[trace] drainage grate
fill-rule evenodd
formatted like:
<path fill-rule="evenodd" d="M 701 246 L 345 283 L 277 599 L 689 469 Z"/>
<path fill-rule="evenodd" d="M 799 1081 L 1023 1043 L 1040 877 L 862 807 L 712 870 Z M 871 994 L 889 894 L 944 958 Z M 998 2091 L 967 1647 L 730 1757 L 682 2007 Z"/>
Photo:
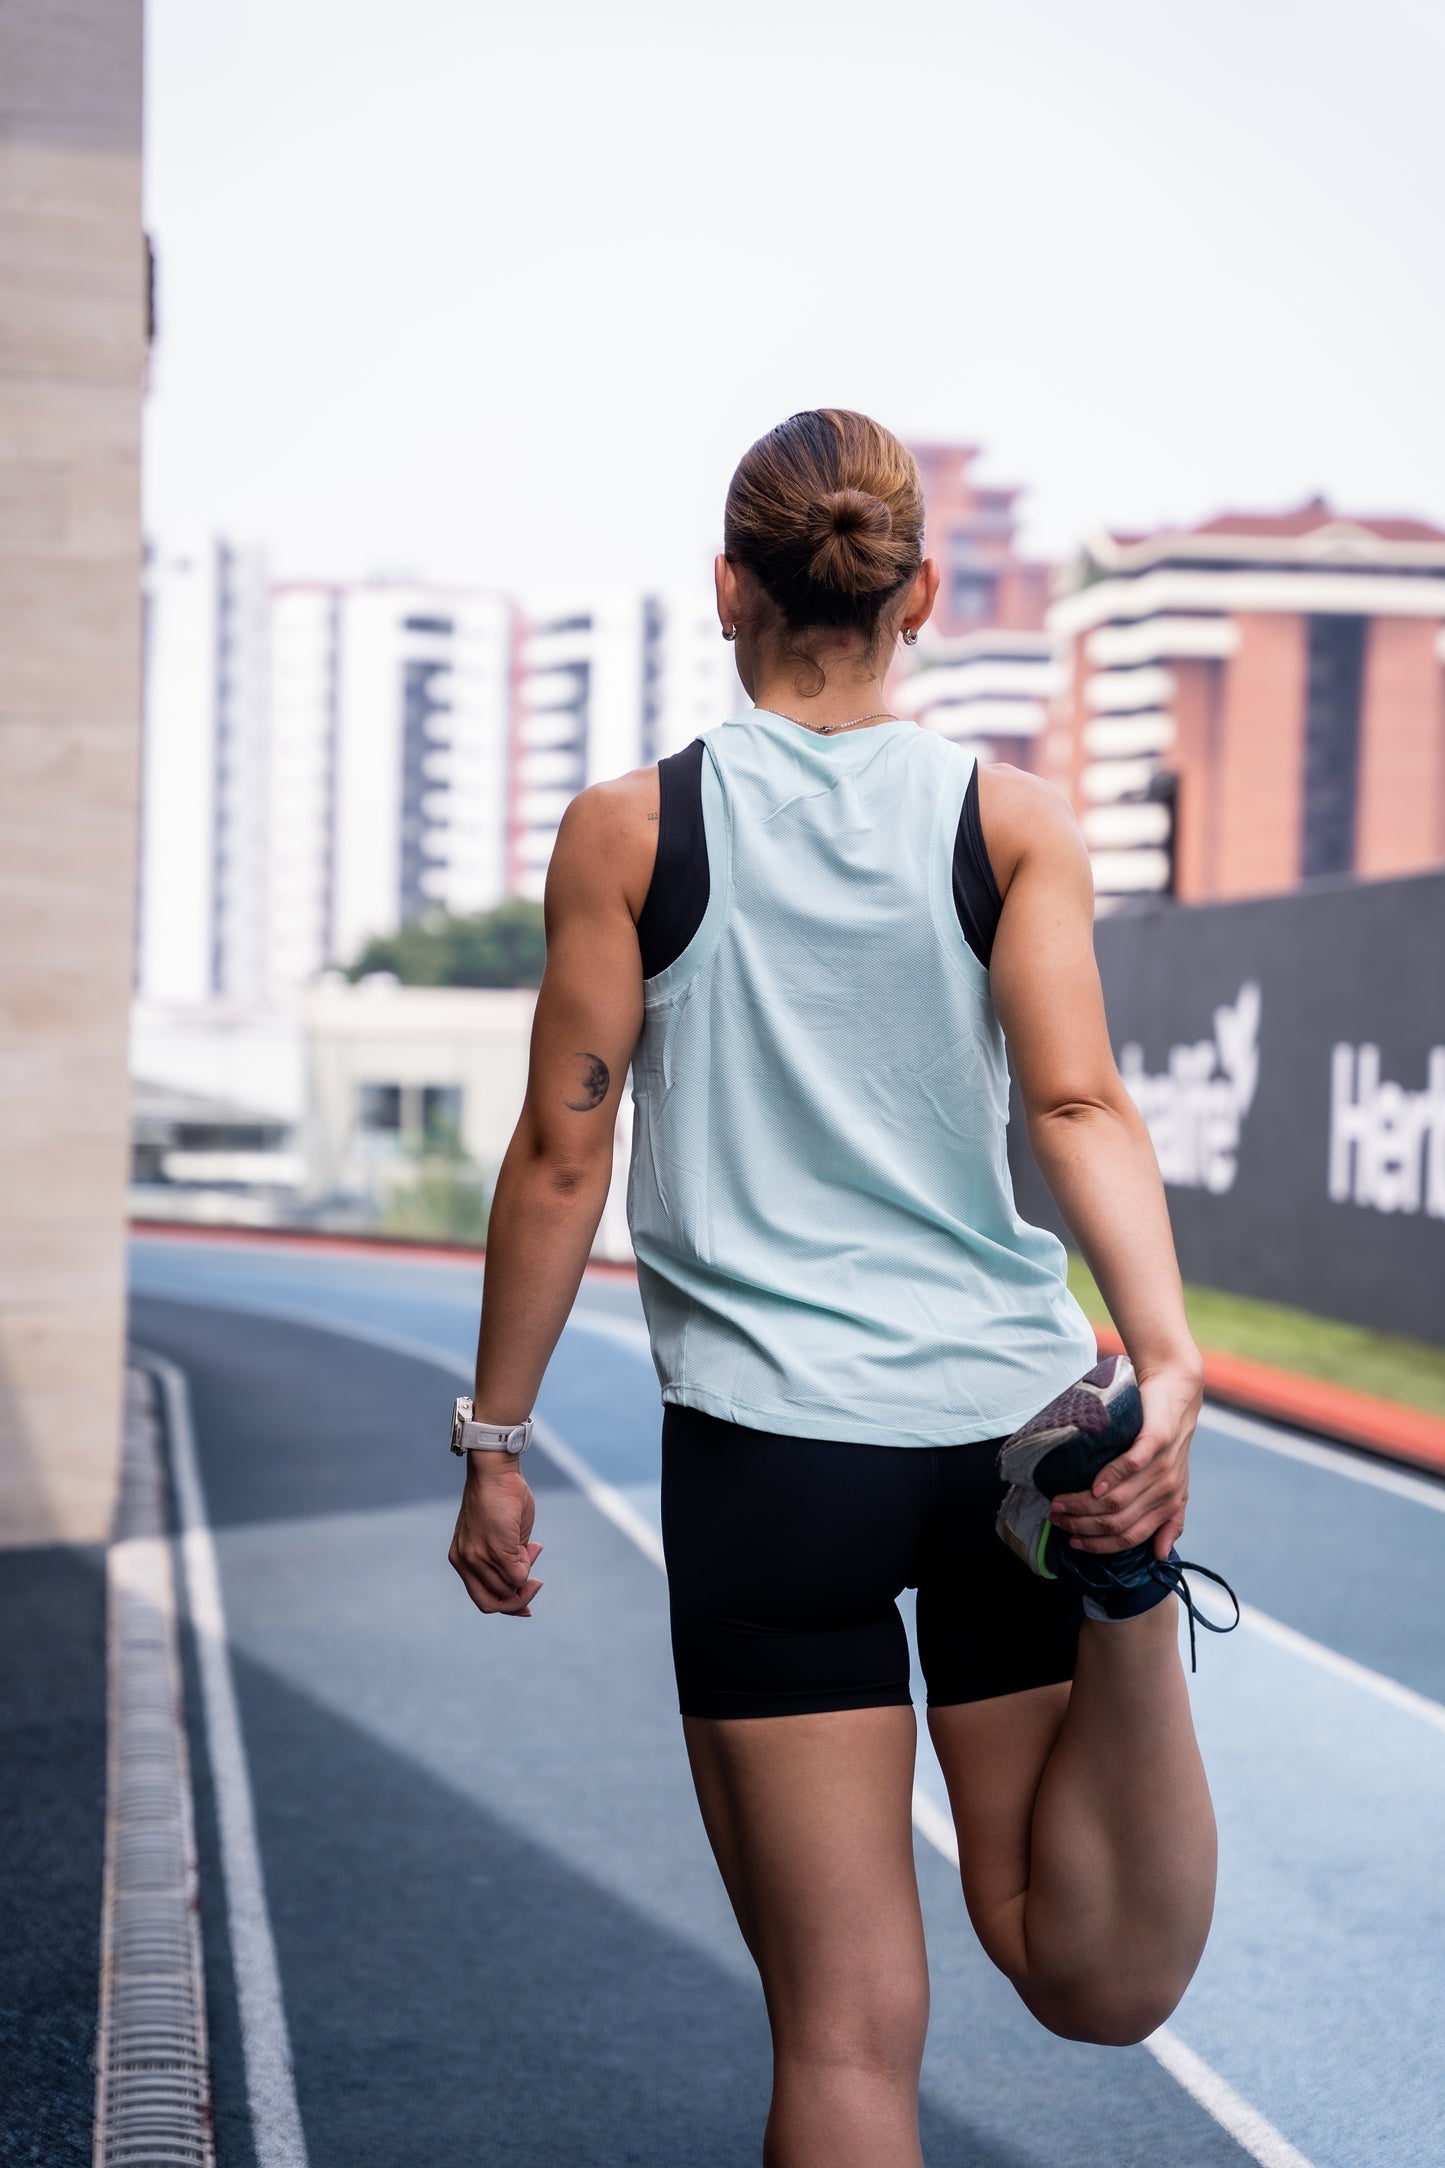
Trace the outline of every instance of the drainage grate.
<path fill-rule="evenodd" d="M 106 1854 L 93 2168 L 215 2168 L 189 1771 L 180 1700 L 172 1556 L 166 1526 L 154 1387 L 144 1371 L 128 1374 L 121 1486 L 114 1541 L 108 1555 L 109 1719 Z"/>

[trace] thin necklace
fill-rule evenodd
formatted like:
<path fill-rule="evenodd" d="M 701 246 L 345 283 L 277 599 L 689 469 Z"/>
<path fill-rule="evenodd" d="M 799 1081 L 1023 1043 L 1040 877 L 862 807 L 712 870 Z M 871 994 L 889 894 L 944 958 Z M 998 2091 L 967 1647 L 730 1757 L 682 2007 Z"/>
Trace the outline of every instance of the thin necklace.
<path fill-rule="evenodd" d="M 853 729 L 882 719 L 899 720 L 891 711 L 878 711 L 842 724 L 820 725 L 776 711 L 770 711 L 779 714 L 780 718 L 819 735 L 829 735 Z"/>

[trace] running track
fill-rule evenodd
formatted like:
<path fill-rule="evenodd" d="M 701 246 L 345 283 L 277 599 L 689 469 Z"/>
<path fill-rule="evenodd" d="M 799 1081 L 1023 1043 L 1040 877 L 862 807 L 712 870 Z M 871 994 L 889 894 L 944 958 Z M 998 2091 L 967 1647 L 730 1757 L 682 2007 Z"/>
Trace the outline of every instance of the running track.
<path fill-rule="evenodd" d="M 197 1670 L 188 1673 L 221 2168 L 482 2168 L 519 2159 L 549 2168 L 731 2168 L 756 2161 L 768 2058 L 761 2000 L 696 1821 L 675 1712 L 657 1542 L 657 1394 L 634 1289 L 615 1278 L 587 1281 L 538 1405 L 555 1447 L 529 1458 L 547 1587 L 529 1624 L 481 1619 L 444 1563 L 459 1482 L 443 1433 L 473 1349 L 481 1273 L 475 1266 L 143 1237 L 132 1248 L 132 1337 L 184 1375 L 200 1486 L 214 1541 L 240 1719 L 240 1756 L 208 1753 Z M 1187 1551 L 1224 1571 L 1252 1609 L 1232 1641 L 1203 1637 L 1195 1707 L 1220 1817 L 1222 1860 L 1217 1924 L 1200 1973 L 1161 2041 L 1121 2053 L 1057 2042 L 1036 2028 L 973 1943 L 949 1860 L 940 1779 L 925 1744 L 919 1758 L 918 1863 L 935 1989 L 923 2107 L 929 2168 L 1426 2168 L 1445 2160 L 1445 1486 L 1214 1413 L 1200 1430 Z M 276 1955 L 279 1997 L 247 1960 L 244 2018 L 230 1936 L 252 1950 L 257 1928 Z M 254 1887 L 235 1843 L 238 1795 L 255 1803 Z M 294 2056 L 294 2103 L 264 2064 L 267 2043 Z"/>

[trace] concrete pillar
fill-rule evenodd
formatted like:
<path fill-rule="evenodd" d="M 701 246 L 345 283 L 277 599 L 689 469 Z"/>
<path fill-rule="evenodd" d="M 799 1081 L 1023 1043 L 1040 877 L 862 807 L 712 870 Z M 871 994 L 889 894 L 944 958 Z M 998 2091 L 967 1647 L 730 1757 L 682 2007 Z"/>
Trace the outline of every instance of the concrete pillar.
<path fill-rule="evenodd" d="M 109 1527 L 117 1467 L 124 1322 L 124 1210 L 128 1133 L 126 1038 L 132 971 L 141 684 L 139 445 L 148 312 L 141 210 L 141 0 L 0 0 L 0 1543 L 102 1541 Z"/>

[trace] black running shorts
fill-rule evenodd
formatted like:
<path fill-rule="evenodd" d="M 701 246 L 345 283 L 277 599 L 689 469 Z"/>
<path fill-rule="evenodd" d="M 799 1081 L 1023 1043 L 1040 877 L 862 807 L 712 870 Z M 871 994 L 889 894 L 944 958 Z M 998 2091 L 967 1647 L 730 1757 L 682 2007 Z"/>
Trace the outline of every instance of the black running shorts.
<path fill-rule="evenodd" d="M 662 1517 L 680 1708 L 685 1717 L 753 1717 L 908 1704 L 909 1645 L 896 1600 L 904 1588 L 916 1587 L 918 1648 L 930 1706 L 970 1702 L 1072 1678 L 1082 1608 L 1075 1590 L 1034 1576 L 998 1539 L 993 1526 L 1002 1491 L 995 1467 L 998 1440 L 958 1446 L 909 1448 L 806 1439 L 749 1429 L 670 1403 L 663 1420 Z"/>

